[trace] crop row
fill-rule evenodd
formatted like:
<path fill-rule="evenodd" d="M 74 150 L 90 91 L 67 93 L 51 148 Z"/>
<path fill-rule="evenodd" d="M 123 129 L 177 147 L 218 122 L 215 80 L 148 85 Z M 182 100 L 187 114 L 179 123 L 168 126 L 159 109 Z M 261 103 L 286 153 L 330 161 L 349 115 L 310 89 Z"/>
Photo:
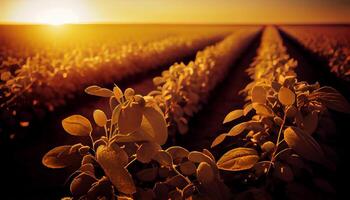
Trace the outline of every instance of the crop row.
<path fill-rule="evenodd" d="M 166 113 L 166 118 L 173 133 L 178 132 L 184 135 L 188 130 L 188 121 L 201 107 L 208 99 L 209 95 L 216 86 L 219 83 L 225 78 L 233 62 L 238 58 L 257 35 L 257 29 L 253 28 L 252 29 L 237 31 L 226 38 L 221 42 L 216 45 L 209 47 L 198 53 L 195 60 L 186 65 L 182 63 L 176 63 L 169 68 L 169 70 L 164 71 L 160 77 L 156 77 L 153 79 L 154 83 L 157 87 L 157 89 L 148 94 L 155 99 L 155 103 L 161 107 L 164 113 Z"/>
<path fill-rule="evenodd" d="M 140 73 L 146 73 L 151 70 L 173 62 L 179 59 L 193 54 L 208 45 L 216 42 L 222 39 L 225 34 L 199 34 L 172 36 L 142 44 L 132 42 L 122 45 L 118 48 L 110 49 L 109 48 L 103 49 L 98 54 L 83 52 L 77 49 L 62 56 L 55 56 L 48 52 L 32 57 L 27 58 L 23 65 L 14 65 L 3 61 L 1 69 L 0 94 L 1 109 L 14 105 L 14 109 L 10 109 L 11 112 L 21 106 L 36 106 L 40 105 L 52 111 L 56 106 L 61 105 L 88 86 L 92 84 L 97 84 L 104 85 L 119 81 L 124 78 Z M 10 67 L 19 67 L 15 70 Z"/>
<path fill-rule="evenodd" d="M 223 123 L 234 123 L 229 131 L 218 136 L 212 143 L 213 148 L 231 138 L 233 148 L 222 155 L 217 164 L 219 169 L 235 174 L 235 180 L 248 188 L 237 196 L 243 199 L 251 198 L 256 199 L 270 199 L 274 197 L 285 199 L 317 199 L 329 195 L 334 195 L 335 190 L 327 180 L 320 173 L 334 172 L 336 164 L 333 154 L 336 147 L 330 148 L 328 142 L 335 137 L 334 131 L 331 127 L 332 121 L 328 113 L 328 109 L 343 112 L 350 113 L 350 105 L 341 94 L 331 87 L 320 87 L 319 83 L 309 84 L 304 81 L 298 81 L 294 69 L 298 66 L 296 61 L 289 57 L 284 46 L 281 38 L 276 28 L 268 27 L 263 34 L 260 48 L 254 62 L 247 70 L 252 80 L 242 91 L 247 102 L 244 108 L 231 111 L 225 118 Z M 319 191 L 323 191 L 321 195 Z"/>
<path fill-rule="evenodd" d="M 181 199 L 193 197 L 215 199 L 229 199 L 228 189 L 221 180 L 214 156 L 207 150 L 190 152 L 181 146 L 172 146 L 163 150 L 161 146 L 167 142 L 169 122 L 176 122 L 171 117 L 184 117 L 175 115 L 173 105 L 165 105 L 169 98 L 182 98 L 177 102 L 175 109 L 183 110 L 187 104 L 192 104 L 190 109 L 192 113 L 199 109 L 200 102 L 204 102 L 208 94 L 223 77 L 232 63 L 257 34 L 258 29 L 239 31 L 227 37 L 221 42 L 198 53 L 195 61 L 187 65 L 181 64 L 176 64 L 162 74 L 162 78 L 157 76 L 154 80 L 159 89 L 146 96 L 137 95 L 133 89 L 129 88 L 123 91 L 116 86 L 111 90 L 95 86 L 87 87 L 85 92 L 92 95 L 109 98 L 111 109 L 108 114 L 101 110 L 94 110 L 93 117 L 96 125 L 93 131 L 93 126 L 88 119 L 80 115 L 74 115 L 62 120 L 63 129 L 71 135 L 80 136 L 89 136 L 91 140 L 91 145 L 85 146 L 81 144 L 60 146 L 49 151 L 43 158 L 43 164 L 48 167 L 55 168 L 60 168 L 72 166 L 81 166 L 75 173 L 70 187 L 73 197 L 78 198 L 83 197 L 89 199 L 95 199 L 104 197 L 108 199 L 155 199 Z M 174 88 L 176 84 L 177 91 L 170 94 L 162 95 L 168 88 Z M 197 99 L 195 105 L 193 97 L 189 97 L 188 94 L 195 95 Z M 182 94 L 186 94 L 185 100 Z M 198 99 L 203 97 L 203 101 Z"/>
<path fill-rule="evenodd" d="M 335 73 L 337 76 L 346 80 L 350 80 L 350 38 L 349 40 L 350 29 L 346 27 L 338 27 L 334 28 L 326 27 L 310 27 L 312 28 L 304 27 L 283 27 L 283 30 L 297 39 L 304 47 L 308 49 L 327 60 L 329 66 L 331 71 Z"/>

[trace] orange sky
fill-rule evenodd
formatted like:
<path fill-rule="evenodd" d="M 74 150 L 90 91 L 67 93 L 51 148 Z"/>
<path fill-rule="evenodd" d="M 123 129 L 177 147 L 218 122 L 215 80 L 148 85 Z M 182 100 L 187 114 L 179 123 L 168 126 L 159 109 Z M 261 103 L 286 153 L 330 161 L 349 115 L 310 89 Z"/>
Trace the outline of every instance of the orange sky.
<path fill-rule="evenodd" d="M 0 0 L 0 23 L 49 23 L 53 24 L 70 23 L 335 23 L 350 23 L 350 1 L 346 0 L 237 0 Z"/>

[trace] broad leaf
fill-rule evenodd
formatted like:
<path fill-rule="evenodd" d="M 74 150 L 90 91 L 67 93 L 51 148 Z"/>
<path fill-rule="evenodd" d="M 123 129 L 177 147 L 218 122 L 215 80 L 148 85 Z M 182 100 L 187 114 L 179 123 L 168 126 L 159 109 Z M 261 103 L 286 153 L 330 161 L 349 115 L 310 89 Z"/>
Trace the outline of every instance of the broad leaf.
<path fill-rule="evenodd" d="M 152 142 L 147 142 L 142 144 L 141 144 L 136 153 L 136 156 L 137 160 L 143 163 L 148 163 L 151 161 L 161 148 L 159 144 Z"/>
<path fill-rule="evenodd" d="M 233 149 L 227 152 L 218 160 L 217 165 L 219 168 L 224 170 L 231 171 L 237 171 L 246 170 L 251 168 L 256 164 L 259 159 L 259 157 L 256 151 L 256 150 L 249 148 L 242 148 L 244 147 L 240 148 Z"/>
<path fill-rule="evenodd" d="M 160 145 L 164 145 L 167 140 L 168 136 L 168 132 L 166 122 L 164 117 L 163 114 L 156 110 L 155 108 L 151 107 L 145 107 L 144 110 L 144 117 L 142 118 L 141 129 L 140 131 L 149 136 L 152 138 L 154 142 L 158 143 Z"/>
<path fill-rule="evenodd" d="M 254 109 L 255 109 L 257 114 L 262 116 L 273 117 L 274 115 L 274 113 L 272 109 L 268 106 L 264 104 L 258 103 L 253 103 L 252 105 Z"/>
<path fill-rule="evenodd" d="M 66 118 L 62 121 L 62 125 L 65 131 L 72 135 L 77 136 L 88 136 L 92 131 L 92 126 L 89 120 L 83 116 L 79 115 L 73 115 L 71 116 Z"/>
<path fill-rule="evenodd" d="M 266 101 L 266 91 L 263 86 L 255 86 L 252 88 L 252 92 L 251 94 L 252 98 L 252 102 L 255 103 L 260 103 L 264 104 Z"/>
<path fill-rule="evenodd" d="M 221 134 L 215 138 L 211 145 L 211 149 L 212 148 L 218 145 L 224 141 L 227 135 L 228 134 L 225 133 Z"/>
<path fill-rule="evenodd" d="M 295 100 L 295 93 L 288 88 L 285 87 L 281 87 L 278 93 L 278 98 L 281 103 L 286 106 L 294 104 Z"/>
<path fill-rule="evenodd" d="M 284 139 L 288 145 L 290 147 L 297 153 L 305 159 L 317 162 L 321 162 L 324 156 L 321 148 L 317 142 L 312 138 L 312 136 L 304 131 L 296 127 L 288 127 L 284 132 Z"/>
<path fill-rule="evenodd" d="M 107 117 L 105 113 L 101 110 L 98 109 L 94 111 L 93 116 L 95 122 L 98 126 L 102 127 L 106 125 L 107 121 Z"/>
<path fill-rule="evenodd" d="M 119 130 L 121 134 L 126 134 L 131 133 L 139 129 L 141 125 L 142 117 L 143 113 L 143 109 L 140 105 L 133 103 L 130 104 L 126 106 L 122 106 L 121 110 L 120 110 L 118 122 Z"/>
<path fill-rule="evenodd" d="M 314 91 L 310 96 L 310 98 L 315 98 L 319 100 L 327 106 L 328 108 L 339 112 L 350 113 L 350 105 L 343 95 L 342 95 L 335 89 L 331 87 L 323 87 Z"/>
<path fill-rule="evenodd" d="M 109 147 L 103 146 L 105 145 L 100 145 L 97 150 L 96 154 L 98 163 L 99 163 L 107 176 L 113 184 L 117 189 L 120 192 L 127 194 L 132 194 L 136 192 L 136 188 L 134 184 L 133 180 L 130 174 L 124 167 L 122 163 L 118 162 L 120 157 L 115 150 Z"/>
<path fill-rule="evenodd" d="M 211 184 L 215 179 L 215 175 L 213 170 L 211 166 L 207 163 L 205 162 L 201 162 L 198 167 L 197 170 L 197 178 L 200 183 L 207 185 Z"/>
<path fill-rule="evenodd" d="M 51 150 L 45 154 L 42 160 L 43 165 L 49 168 L 65 168 L 65 167 L 73 165 L 80 162 L 82 156 L 79 154 L 78 149 L 71 151 L 72 146 L 70 145 L 66 145 L 62 146 L 56 147 Z"/>
<path fill-rule="evenodd" d="M 92 85 L 94 86 L 90 86 L 84 90 L 88 94 L 101 97 L 109 97 L 113 96 L 113 92 L 111 90 L 104 88 L 98 87 L 100 86 Z"/>
<path fill-rule="evenodd" d="M 228 114 L 227 114 L 223 122 L 223 124 L 229 122 L 230 122 L 243 116 L 243 110 L 241 109 L 239 109 L 237 110 L 232 111 Z"/>

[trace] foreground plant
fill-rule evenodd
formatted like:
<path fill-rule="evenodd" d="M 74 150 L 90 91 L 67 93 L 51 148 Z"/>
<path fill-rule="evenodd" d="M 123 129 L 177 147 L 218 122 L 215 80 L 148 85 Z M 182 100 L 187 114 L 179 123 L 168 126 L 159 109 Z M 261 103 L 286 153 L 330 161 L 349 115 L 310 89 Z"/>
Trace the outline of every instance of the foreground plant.
<path fill-rule="evenodd" d="M 301 176 L 303 170 L 311 171 L 313 163 L 324 165 L 328 170 L 335 171 L 335 166 L 326 155 L 322 147 L 313 136 L 322 137 L 322 131 L 318 130 L 320 122 L 326 120 L 328 109 L 340 112 L 350 113 L 350 105 L 338 91 L 330 87 L 322 87 L 317 83 L 311 85 L 303 81 L 298 81 L 293 70 L 297 65 L 287 54 L 280 38 L 276 30 L 268 27 L 265 31 L 259 53 L 254 64 L 247 71 L 251 76 L 253 80 L 242 92 L 248 101 L 244 108 L 232 111 L 225 117 L 223 123 L 228 123 L 243 117 L 252 119 L 234 125 L 229 132 L 220 135 L 212 142 L 212 148 L 223 142 L 226 138 L 233 137 L 241 141 L 238 146 L 224 153 L 217 163 L 219 169 L 236 173 L 242 175 L 245 182 L 249 181 L 253 182 L 265 177 L 266 185 L 259 189 L 245 191 L 240 195 L 245 196 L 250 192 L 256 197 L 256 190 L 262 192 L 275 180 L 289 183 Z M 322 180 L 323 187 L 332 188 L 328 183 Z M 264 198 L 270 196 L 265 192 Z M 275 185 L 269 187 L 278 187 Z"/>
<path fill-rule="evenodd" d="M 95 110 L 93 116 L 97 129 L 93 131 L 92 125 L 88 119 L 80 115 L 73 115 L 63 120 L 62 125 L 65 131 L 72 135 L 90 137 L 91 145 L 80 144 L 59 146 L 49 151 L 42 159 L 43 164 L 50 168 L 62 168 L 70 166 L 80 166 L 72 175 L 73 179 L 71 183 L 70 188 L 73 198 L 80 199 L 129 199 L 133 198 L 142 199 L 151 199 L 155 198 L 164 199 L 185 199 L 194 196 L 199 198 L 222 199 L 229 199 L 227 187 L 221 181 L 213 155 L 207 150 L 190 152 L 180 146 L 173 146 L 163 150 L 161 146 L 167 142 L 168 133 L 164 115 L 152 97 L 137 95 L 130 87 L 123 92 L 116 86 L 111 90 L 92 85 L 85 90 L 89 94 L 109 98 L 111 110 L 109 119 L 103 110 Z"/>

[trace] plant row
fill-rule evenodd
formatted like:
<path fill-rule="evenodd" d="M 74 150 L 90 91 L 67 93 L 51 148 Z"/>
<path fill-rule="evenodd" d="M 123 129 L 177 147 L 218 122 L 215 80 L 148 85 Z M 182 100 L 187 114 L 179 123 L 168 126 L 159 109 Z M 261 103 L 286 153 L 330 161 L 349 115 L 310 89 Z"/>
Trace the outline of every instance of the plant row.
<path fill-rule="evenodd" d="M 72 167 L 77 169 L 72 175 L 70 189 L 73 196 L 67 199 L 96 199 L 100 198 L 113 199 L 181 199 L 195 198 L 202 199 L 229 199 L 229 189 L 223 184 L 214 156 L 207 150 L 190 152 L 185 148 L 178 146 L 172 146 L 164 149 L 160 146 L 167 142 L 168 138 L 169 121 L 176 121 L 170 118 L 170 110 L 160 103 L 165 102 L 160 95 L 151 95 L 143 96 L 136 94 L 134 90 L 130 88 L 123 91 L 116 86 L 111 90 L 95 86 L 91 86 L 85 89 L 87 94 L 108 98 L 111 110 L 107 112 L 98 109 L 93 112 L 94 126 L 86 117 L 79 115 L 73 115 L 63 120 L 62 125 L 65 131 L 74 136 L 89 136 L 91 143 L 59 146 L 51 150 L 44 156 L 42 161 L 45 166 L 52 168 Z M 175 64 L 169 70 L 164 72 L 162 77 L 154 78 L 167 82 L 164 75 L 168 73 L 175 73 L 175 68 L 183 68 L 177 73 L 185 73 L 182 77 L 187 83 L 178 80 L 179 84 L 183 84 L 187 87 L 196 86 L 190 76 L 196 77 L 197 81 L 203 83 L 199 87 L 208 89 L 194 90 L 198 96 L 209 92 L 214 83 L 208 80 L 210 74 L 217 81 L 224 76 L 220 70 L 227 71 L 234 58 L 230 53 L 240 53 L 240 49 L 245 47 L 257 33 L 257 29 L 234 33 L 221 42 L 198 53 L 196 61 L 187 66 Z M 181 86 L 178 92 L 185 91 Z M 227 58 L 220 55 L 224 54 Z M 162 85 L 170 84 L 171 82 Z"/>
<path fill-rule="evenodd" d="M 244 108 L 231 111 L 225 118 L 223 123 L 233 123 L 232 128 L 226 133 L 221 134 L 212 142 L 212 148 L 223 143 L 231 147 L 221 157 L 216 164 L 218 168 L 232 175 L 227 180 L 240 184 L 242 192 L 237 194 L 237 198 L 248 199 L 269 199 L 273 198 L 292 199 L 319 199 L 325 197 L 334 197 L 336 191 L 324 174 L 335 173 L 336 168 L 335 147 L 329 147 L 329 141 L 334 140 L 335 135 L 328 109 L 340 112 L 350 113 L 350 105 L 342 95 L 335 89 L 327 86 L 321 87 L 318 83 L 310 84 L 304 81 L 298 81 L 297 76 L 294 70 L 298 64 L 287 53 L 277 29 L 273 27 L 267 27 L 263 33 L 261 45 L 254 61 L 246 71 L 253 80 L 240 92 L 247 98 Z"/>
<path fill-rule="evenodd" d="M 331 71 L 341 78 L 346 80 L 350 80 L 350 38 L 349 40 L 350 29 L 347 27 L 282 27 L 285 31 L 294 37 L 306 48 L 310 50 L 320 56 L 326 59 Z"/>
<path fill-rule="evenodd" d="M 77 49 L 61 57 L 50 56 L 50 52 L 27 58 L 25 63 L 16 70 L 11 70 L 11 65 L 1 67 L 0 96 L 1 111 L 7 112 L 11 115 L 28 107 L 37 107 L 52 111 L 56 107 L 63 104 L 73 98 L 86 87 L 92 84 L 97 84 L 104 85 L 119 81 L 136 74 L 143 73 L 152 70 L 190 55 L 210 44 L 214 43 L 220 40 L 224 37 L 224 33 L 220 34 L 197 34 L 172 36 L 142 44 L 131 42 L 114 49 L 104 48 L 97 55 L 93 53 L 90 56 Z M 4 108 L 10 108 L 8 111 Z"/>
<path fill-rule="evenodd" d="M 162 75 L 153 79 L 154 83 L 158 88 L 148 94 L 155 99 L 157 105 L 159 105 L 165 114 L 172 135 L 178 132 L 181 134 L 187 133 L 188 129 L 188 121 L 194 114 L 200 110 L 202 105 L 206 103 L 210 94 L 213 90 L 226 76 L 232 65 L 240 56 L 247 47 L 258 34 L 258 28 L 252 28 L 250 29 L 244 29 L 236 32 L 227 37 L 221 42 L 216 45 L 211 46 L 198 53 L 194 61 L 192 61 L 186 65 L 182 63 L 176 63 L 169 68 L 169 70 L 163 71 Z"/>

